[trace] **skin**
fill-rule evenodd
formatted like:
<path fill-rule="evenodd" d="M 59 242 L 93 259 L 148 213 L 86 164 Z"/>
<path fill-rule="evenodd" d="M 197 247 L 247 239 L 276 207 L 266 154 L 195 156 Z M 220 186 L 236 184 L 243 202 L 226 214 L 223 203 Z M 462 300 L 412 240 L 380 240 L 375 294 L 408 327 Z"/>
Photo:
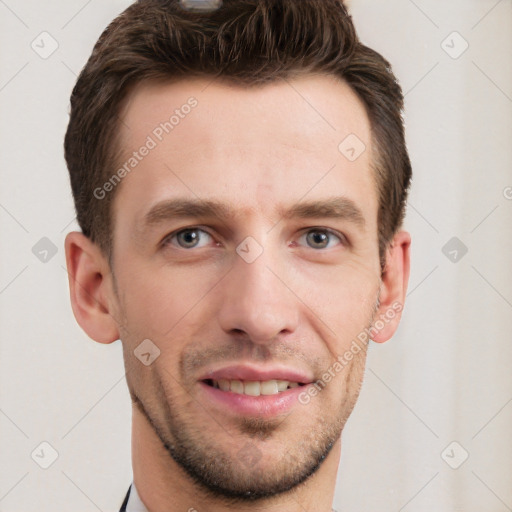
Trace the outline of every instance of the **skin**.
<path fill-rule="evenodd" d="M 103 344 L 122 339 L 128 386 L 133 400 L 132 455 L 134 479 L 139 495 L 150 512 L 205 510 L 211 511 L 326 512 L 331 510 L 341 447 L 341 431 L 356 402 L 364 374 L 366 346 L 306 405 L 296 402 L 286 413 L 264 418 L 237 413 L 208 400 L 198 379 L 208 370 L 242 362 L 261 369 L 274 365 L 301 370 L 315 382 L 351 344 L 358 334 L 398 303 L 403 306 L 409 275 L 410 233 L 398 231 L 386 253 L 386 270 L 381 277 L 377 240 L 377 192 L 370 167 L 371 155 L 370 125 L 362 104 L 346 84 L 330 76 L 307 76 L 251 89 L 197 78 L 169 83 L 141 83 L 123 105 L 121 141 L 128 157 L 168 115 L 194 95 L 199 104 L 137 166 L 115 190 L 112 267 L 97 246 L 79 232 L 67 234 L 66 251 L 73 310 L 79 324 L 95 340 Z M 148 226 L 143 218 L 156 203 L 177 197 L 219 201 L 232 209 L 230 217 L 167 217 Z M 298 202 L 326 200 L 338 195 L 352 200 L 364 217 L 364 227 L 345 217 L 287 218 L 282 212 Z M 351 132 L 364 142 L 366 150 L 352 163 L 337 148 Z M 160 356 L 147 367 L 133 355 L 135 348 L 148 338 L 160 349 Z M 237 246 L 250 235 L 264 251 L 249 264 L 236 251 Z M 400 311 L 371 338 L 380 343 L 392 337 L 400 321 Z M 190 247 L 180 230 L 196 227 L 197 246 Z M 342 234 L 324 236 L 326 228 Z"/>

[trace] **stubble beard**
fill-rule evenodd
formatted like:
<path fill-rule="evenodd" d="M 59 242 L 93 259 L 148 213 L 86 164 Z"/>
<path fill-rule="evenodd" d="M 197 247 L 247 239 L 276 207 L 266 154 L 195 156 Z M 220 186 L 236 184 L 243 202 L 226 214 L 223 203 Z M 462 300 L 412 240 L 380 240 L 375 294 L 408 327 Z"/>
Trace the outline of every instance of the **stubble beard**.
<path fill-rule="evenodd" d="M 292 442 L 286 432 L 287 422 L 298 421 L 309 413 L 305 410 L 293 411 L 291 417 L 266 419 L 262 418 L 241 418 L 236 427 L 228 432 L 219 419 L 212 417 L 210 423 L 216 429 L 222 428 L 226 441 L 224 445 L 208 434 L 209 426 L 199 425 L 185 415 L 176 404 L 171 391 L 156 372 L 152 374 L 151 400 L 141 399 L 134 388 L 129 383 L 129 390 L 133 404 L 148 422 L 170 457 L 194 482 L 203 497 L 232 505 L 268 499 L 290 491 L 305 483 L 320 467 L 341 435 L 343 428 L 355 405 L 361 388 L 366 360 L 367 343 L 348 366 L 328 386 L 335 386 L 337 379 L 344 379 L 345 393 L 335 414 L 330 413 L 331 408 L 325 408 L 325 414 L 318 417 L 314 425 L 307 429 L 301 429 Z M 368 325 L 372 324 L 380 301 L 377 297 Z M 227 449 L 226 444 L 235 442 L 235 438 L 240 438 L 236 448 Z M 276 446 L 282 449 L 276 457 Z"/>

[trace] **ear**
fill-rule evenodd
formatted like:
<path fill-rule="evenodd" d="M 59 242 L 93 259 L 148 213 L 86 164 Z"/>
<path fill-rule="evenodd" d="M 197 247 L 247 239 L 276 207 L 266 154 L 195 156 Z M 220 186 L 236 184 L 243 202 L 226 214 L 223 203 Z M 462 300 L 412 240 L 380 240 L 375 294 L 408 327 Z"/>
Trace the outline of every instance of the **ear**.
<path fill-rule="evenodd" d="M 381 292 L 379 302 L 380 304 L 373 322 L 370 337 L 374 342 L 381 343 L 387 341 L 392 337 L 398 327 L 400 321 L 405 299 L 408 283 L 410 271 L 410 250 L 411 238 L 408 232 L 403 230 L 396 233 L 387 250 L 386 255 L 386 263 L 382 277 Z"/>
<path fill-rule="evenodd" d="M 80 232 L 71 232 L 66 237 L 65 243 L 66 261 L 69 281 L 71 302 L 74 315 L 78 323 L 87 334 L 94 340 L 100 343 L 110 343 L 119 339 L 118 323 L 112 315 L 113 311 L 112 303 L 114 295 L 112 288 L 112 283 L 110 267 L 108 262 L 98 246 Z"/>

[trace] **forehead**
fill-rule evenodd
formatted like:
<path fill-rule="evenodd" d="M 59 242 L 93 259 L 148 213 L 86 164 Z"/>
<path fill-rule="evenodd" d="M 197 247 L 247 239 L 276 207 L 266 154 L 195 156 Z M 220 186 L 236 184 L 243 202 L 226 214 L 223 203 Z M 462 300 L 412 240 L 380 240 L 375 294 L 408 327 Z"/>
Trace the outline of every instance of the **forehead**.
<path fill-rule="evenodd" d="M 371 130 L 364 106 L 347 84 L 333 77 L 308 75 L 300 78 L 282 80 L 259 86 L 243 86 L 201 78 L 188 79 L 170 83 L 143 82 L 132 91 L 120 112 L 120 130 L 121 160 L 118 164 L 128 170 L 116 194 L 116 208 L 129 208 L 127 215 L 137 220 L 156 202 L 178 196 L 212 199 L 238 205 L 241 211 L 271 213 L 270 208 L 296 203 L 302 196 L 312 200 L 331 195 L 347 195 L 357 202 L 369 217 L 376 216 L 376 193 L 371 166 Z M 356 160 L 348 150 L 363 151 Z"/>
<path fill-rule="evenodd" d="M 168 121 L 172 126 L 172 137 L 168 138 L 178 144 L 188 137 L 190 130 L 178 129 L 178 125 L 186 125 L 193 129 L 195 141 L 205 146 L 214 141 L 214 146 L 230 144 L 234 142 L 248 143 L 262 137 L 280 142 L 299 137 L 301 143 L 307 142 L 307 146 L 299 145 L 302 150 L 319 148 L 331 142 L 335 150 L 340 137 L 355 132 L 361 139 L 367 139 L 369 134 L 369 123 L 363 105 L 351 88 L 343 81 L 329 75 L 306 75 L 293 79 L 281 79 L 268 84 L 246 86 L 229 82 L 203 78 L 192 78 L 171 82 L 143 81 L 131 91 L 120 112 L 121 123 L 120 127 L 124 145 L 130 146 Z"/>

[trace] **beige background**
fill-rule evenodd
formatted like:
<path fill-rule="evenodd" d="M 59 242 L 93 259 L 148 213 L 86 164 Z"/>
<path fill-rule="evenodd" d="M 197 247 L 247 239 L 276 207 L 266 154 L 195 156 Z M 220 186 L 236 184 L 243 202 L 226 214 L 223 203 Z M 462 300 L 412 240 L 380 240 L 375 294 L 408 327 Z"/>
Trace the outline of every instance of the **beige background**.
<path fill-rule="evenodd" d="M 362 40 L 389 58 L 406 94 L 406 125 L 414 176 L 406 225 L 413 235 L 411 280 L 403 321 L 395 338 L 384 345 L 372 345 L 363 392 L 345 431 L 335 504 L 337 511 L 474 512 L 504 512 L 512 509 L 512 272 L 512 0 L 353 0 L 351 8 Z M 76 226 L 62 149 L 70 91 L 98 36 L 109 21 L 130 2 L 122 0 L 0 0 L 0 508 L 3 512 L 116 511 L 131 480 L 130 453 L 130 407 L 119 342 L 106 347 L 90 341 L 76 325 L 69 306 L 63 247 L 65 233 Z M 40 467 L 51 462 L 54 449 L 59 456 L 47 470 Z"/>

